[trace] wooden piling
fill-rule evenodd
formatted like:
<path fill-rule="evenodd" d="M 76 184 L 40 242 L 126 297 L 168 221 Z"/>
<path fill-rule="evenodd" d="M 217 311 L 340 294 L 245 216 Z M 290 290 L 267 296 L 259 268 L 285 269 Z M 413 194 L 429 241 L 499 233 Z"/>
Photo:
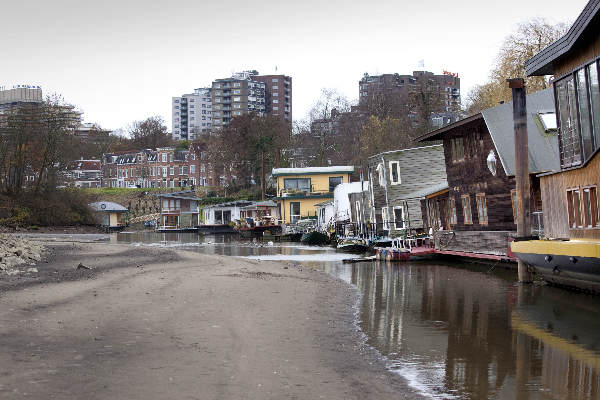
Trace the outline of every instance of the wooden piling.
<path fill-rule="evenodd" d="M 525 238 L 531 236 L 530 218 L 531 204 L 528 152 L 527 118 L 526 99 L 526 92 L 525 83 L 523 78 L 508 79 L 509 86 L 512 90 L 513 104 L 514 133 L 515 137 L 515 172 L 517 203 L 517 238 Z M 518 278 L 520 283 L 532 283 L 532 278 L 527 264 L 520 260 L 518 262 Z"/>

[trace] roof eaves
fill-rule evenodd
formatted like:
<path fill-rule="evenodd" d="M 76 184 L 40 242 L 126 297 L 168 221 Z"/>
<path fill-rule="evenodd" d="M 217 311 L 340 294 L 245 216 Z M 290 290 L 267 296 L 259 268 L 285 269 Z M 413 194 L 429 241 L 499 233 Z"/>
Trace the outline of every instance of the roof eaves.
<path fill-rule="evenodd" d="M 426 134 L 415 139 L 418 142 L 440 140 L 441 137 L 449 131 L 467 124 L 477 120 L 483 118 L 482 113 L 478 113 L 473 115 L 438 129 L 430 132 Z"/>
<path fill-rule="evenodd" d="M 579 38 L 588 27 L 593 19 L 597 16 L 600 9 L 600 0 L 590 0 L 571 27 L 565 35 L 536 54 L 525 62 L 525 68 L 526 76 L 537 76 L 550 75 L 554 74 L 554 61 L 566 54 L 571 50 Z"/>

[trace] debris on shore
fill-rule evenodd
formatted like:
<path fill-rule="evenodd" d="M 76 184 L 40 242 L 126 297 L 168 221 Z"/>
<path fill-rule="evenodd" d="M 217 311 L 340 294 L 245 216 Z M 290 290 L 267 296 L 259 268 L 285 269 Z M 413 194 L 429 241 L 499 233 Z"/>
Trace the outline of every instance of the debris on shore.
<path fill-rule="evenodd" d="M 42 245 L 24 238 L 10 235 L 0 234 L 0 273 L 5 272 L 10 275 L 13 275 L 18 272 L 17 267 L 24 264 L 29 265 L 33 265 L 40 261 L 44 248 Z"/>

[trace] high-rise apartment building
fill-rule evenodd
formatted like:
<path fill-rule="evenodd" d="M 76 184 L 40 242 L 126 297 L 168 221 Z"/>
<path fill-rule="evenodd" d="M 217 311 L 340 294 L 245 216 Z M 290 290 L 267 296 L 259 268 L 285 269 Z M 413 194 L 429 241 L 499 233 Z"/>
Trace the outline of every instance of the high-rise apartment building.
<path fill-rule="evenodd" d="M 212 126 L 212 113 L 211 88 L 199 88 L 194 90 L 194 93 L 189 94 L 185 94 L 180 97 L 172 97 L 172 137 L 176 140 L 194 140 L 201 134 L 209 131 Z"/>
<path fill-rule="evenodd" d="M 218 79 L 212 82 L 211 98 L 213 104 L 212 123 L 214 128 L 217 129 L 228 125 L 232 118 L 251 112 L 254 112 L 262 116 L 266 112 L 265 83 L 255 80 L 256 71 L 244 71 L 246 72 L 236 73 L 231 78 Z"/>
<path fill-rule="evenodd" d="M 259 75 L 257 71 L 253 70 L 234 74 L 229 78 L 215 80 L 212 85 L 211 97 L 213 104 L 213 112 L 212 117 L 213 127 L 217 128 L 227 126 L 232 118 L 251 112 L 255 112 L 259 115 L 270 115 L 280 118 L 288 124 L 292 122 L 292 78 L 284 75 Z"/>
<path fill-rule="evenodd" d="M 280 118 L 290 125 L 292 121 L 292 78 L 284 75 L 255 75 L 252 79 L 265 83 L 265 112 L 269 115 L 275 116 Z"/>
<path fill-rule="evenodd" d="M 7 89 L 4 87 L 0 87 L 0 110 L 16 107 L 29 103 L 40 103 L 43 101 L 42 90 L 39 86 L 19 85 L 14 85 L 11 89 Z"/>
<path fill-rule="evenodd" d="M 432 111 L 437 113 L 456 112 L 460 106 L 460 79 L 458 75 L 446 72 L 440 76 L 427 71 L 414 71 L 412 75 L 388 74 L 373 76 L 366 74 L 359 82 L 359 106 L 362 110 L 377 114 L 379 110 L 383 113 L 393 113 L 402 112 L 402 107 L 406 105 L 409 100 L 410 94 L 422 90 L 436 95 L 431 97 L 433 104 Z"/>

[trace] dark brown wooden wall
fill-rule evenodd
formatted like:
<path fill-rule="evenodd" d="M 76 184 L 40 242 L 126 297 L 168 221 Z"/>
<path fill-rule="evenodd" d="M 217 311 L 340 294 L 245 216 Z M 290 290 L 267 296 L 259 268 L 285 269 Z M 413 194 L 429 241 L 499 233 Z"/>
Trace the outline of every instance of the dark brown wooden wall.
<path fill-rule="evenodd" d="M 499 155 L 495 148 L 488 130 L 482 118 L 457 128 L 444 136 L 444 151 L 449 188 L 449 197 L 454 197 L 456 202 L 458 225 L 451 227 L 456 230 L 475 231 L 509 231 L 516 230 L 512 213 L 511 190 L 515 188 L 514 177 L 507 177 L 502 166 Z M 451 152 L 451 139 L 456 137 L 463 137 L 465 148 L 465 159 L 461 161 L 452 161 Z M 488 225 L 480 224 L 478 219 L 476 197 L 476 193 L 485 193 L 487 206 L 488 220 Z M 471 208 L 473 224 L 465 225 L 461 197 L 464 193 L 470 195 Z M 497 161 L 497 176 L 493 176 L 487 166 L 487 157 L 491 149 L 495 150 Z"/>

